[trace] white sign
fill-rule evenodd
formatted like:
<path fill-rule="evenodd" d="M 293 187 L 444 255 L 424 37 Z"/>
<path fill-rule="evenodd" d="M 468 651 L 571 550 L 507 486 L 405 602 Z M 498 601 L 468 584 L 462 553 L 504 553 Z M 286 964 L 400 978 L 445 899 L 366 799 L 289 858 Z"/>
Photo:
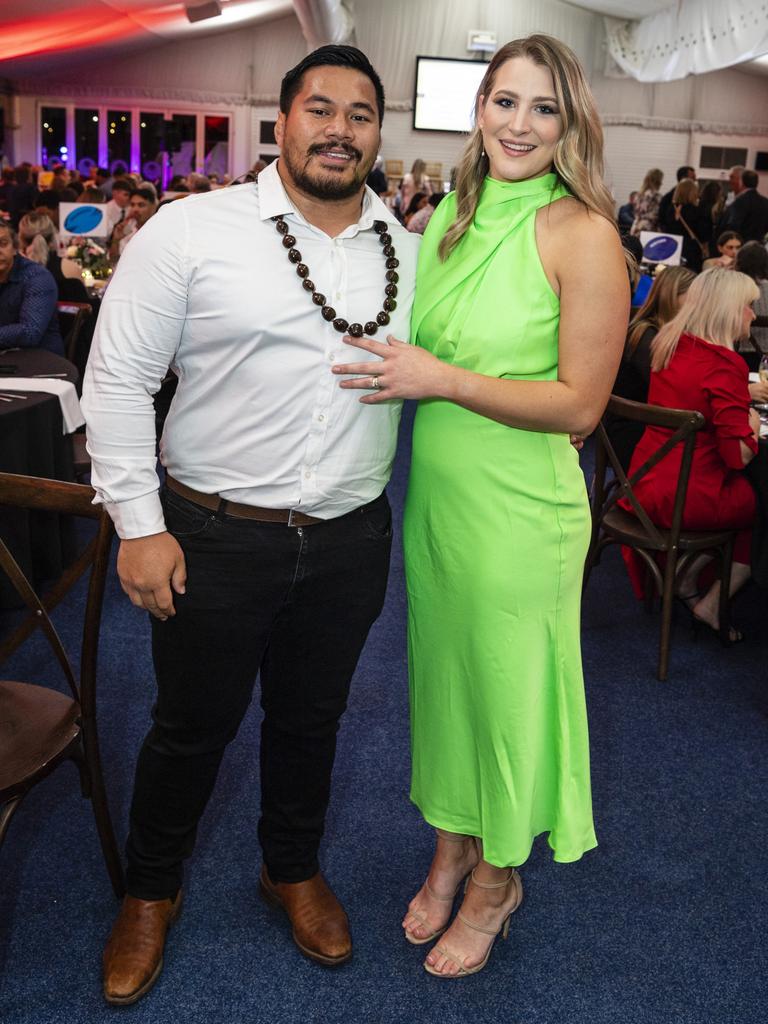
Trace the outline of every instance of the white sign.
<path fill-rule="evenodd" d="M 643 263 L 661 263 L 672 266 L 680 265 L 682 249 L 683 237 L 662 232 L 641 231 L 640 240 L 643 250 Z"/>
<path fill-rule="evenodd" d="M 109 224 L 106 217 L 106 204 L 72 203 L 61 203 L 59 207 L 59 234 L 62 241 L 74 237 L 87 237 L 101 239 L 106 239 L 110 233 Z"/>

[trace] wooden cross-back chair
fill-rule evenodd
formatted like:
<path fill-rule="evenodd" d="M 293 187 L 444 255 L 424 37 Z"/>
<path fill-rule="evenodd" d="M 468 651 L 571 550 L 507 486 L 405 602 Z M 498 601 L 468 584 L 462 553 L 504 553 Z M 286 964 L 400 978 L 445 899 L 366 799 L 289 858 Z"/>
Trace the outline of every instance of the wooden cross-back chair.
<path fill-rule="evenodd" d="M 644 563 L 646 570 L 646 598 L 651 602 L 654 588 L 661 601 L 661 621 L 657 676 L 661 682 L 667 678 L 670 651 L 672 610 L 676 582 L 694 558 L 702 552 L 713 552 L 719 559 L 721 585 L 719 613 L 721 639 L 727 644 L 729 636 L 729 593 L 735 531 L 683 531 L 682 520 L 692 463 L 696 432 L 704 427 L 706 421 L 700 412 L 668 409 L 611 396 L 604 416 L 596 430 L 595 475 L 592 496 L 592 537 L 585 567 L 584 584 L 586 589 L 592 569 L 599 562 L 602 551 L 611 544 L 625 545 L 633 549 Z M 637 499 L 634 489 L 650 470 L 670 454 L 679 444 L 683 447 L 670 529 L 665 529 L 653 523 Z M 605 426 L 605 418 L 610 415 L 669 430 L 669 436 L 631 476 L 627 476 L 612 445 Z M 627 498 L 635 514 L 616 506 L 620 498 Z M 660 568 L 655 555 L 665 554 L 664 569 Z M 613 474 L 613 479 L 606 479 L 609 467 Z"/>
<path fill-rule="evenodd" d="M 0 665 L 39 627 L 45 636 L 54 658 L 46 666 L 46 676 L 53 675 L 56 662 L 67 680 L 69 695 L 46 685 L 0 678 L 0 846 L 4 839 L 9 823 L 28 792 L 66 760 L 73 760 L 78 768 L 82 793 L 91 802 L 100 843 L 113 889 L 118 897 L 124 893 L 123 874 L 110 816 L 101 766 L 96 719 L 96 673 L 98 640 L 105 583 L 113 534 L 112 523 L 102 506 L 93 506 L 94 491 L 87 486 L 0 472 L 0 505 L 70 514 L 96 520 L 96 532 L 75 562 L 68 568 L 45 596 L 40 597 L 0 537 L 0 571 L 5 572 L 30 613 L 8 637 L 0 638 Z M 50 613 L 89 568 L 88 590 L 84 613 L 80 663 L 78 677 L 50 618 Z"/>
<path fill-rule="evenodd" d="M 86 302 L 58 301 L 57 308 L 60 330 L 64 340 L 65 356 L 71 363 L 77 363 L 78 343 L 85 325 L 91 317 L 93 312 L 91 305 Z"/>

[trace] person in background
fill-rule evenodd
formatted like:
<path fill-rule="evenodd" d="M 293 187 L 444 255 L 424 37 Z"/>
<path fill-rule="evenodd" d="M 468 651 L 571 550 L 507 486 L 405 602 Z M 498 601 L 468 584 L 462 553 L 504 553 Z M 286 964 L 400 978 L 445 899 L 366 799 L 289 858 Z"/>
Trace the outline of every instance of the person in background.
<path fill-rule="evenodd" d="M 7 211 L 10 196 L 15 186 L 15 173 L 13 167 L 3 167 L 0 178 L 0 211 Z"/>
<path fill-rule="evenodd" d="M 674 234 L 681 233 L 677 230 L 679 226 L 676 220 L 674 210 L 674 199 L 675 189 L 673 188 L 662 196 L 659 207 L 659 230 Z M 678 168 L 676 174 L 677 185 L 687 180 L 696 181 L 696 173 L 694 168 L 686 165 Z"/>
<path fill-rule="evenodd" d="M 635 219 L 636 211 L 636 203 L 639 192 L 633 191 L 629 194 L 628 202 L 620 207 L 618 212 L 617 221 L 620 232 L 626 232 L 630 231 Z"/>
<path fill-rule="evenodd" d="M 763 244 L 752 240 L 741 247 L 736 255 L 735 269 L 751 278 L 757 286 L 760 294 L 751 306 L 758 317 L 768 317 L 768 252 Z M 753 372 L 758 369 L 761 354 L 768 354 L 768 328 L 752 326 L 750 337 L 740 343 L 738 350 Z M 768 382 L 749 383 L 749 390 L 753 401 L 768 402 Z"/>
<path fill-rule="evenodd" d="M 740 165 L 736 165 L 730 168 L 728 182 L 729 187 L 725 202 L 726 207 L 731 205 L 735 200 L 744 190 L 744 185 L 742 180 L 742 176 L 746 168 Z"/>
<path fill-rule="evenodd" d="M 423 235 L 426 228 L 435 210 L 439 204 L 445 197 L 444 193 L 433 193 L 428 199 L 427 203 L 415 212 L 407 223 L 407 230 L 414 233 Z"/>
<path fill-rule="evenodd" d="M 679 311 L 682 301 L 695 277 L 694 272 L 684 266 L 666 268 L 659 272 L 644 303 L 630 322 L 623 355 L 612 391 L 617 396 L 639 402 L 647 403 L 651 371 L 651 343 L 661 327 L 673 319 Z M 633 451 L 643 432 L 643 425 L 611 415 L 607 420 L 607 431 L 612 444 L 624 469 L 628 469 Z"/>
<path fill-rule="evenodd" d="M 38 347 L 63 356 L 63 343 L 58 326 L 56 281 L 46 268 L 18 254 L 18 233 L 8 224 L 0 221 L 0 349 Z"/>
<path fill-rule="evenodd" d="M 671 233 L 682 235 L 682 256 L 687 266 L 696 273 L 701 272 L 704 255 L 704 248 L 702 240 L 702 216 L 699 209 L 699 198 L 698 187 L 695 181 L 689 178 L 683 178 L 674 189 L 672 204 L 674 229 L 667 229 Z"/>
<path fill-rule="evenodd" d="M 252 180 L 257 180 L 259 173 L 267 167 L 267 162 L 262 159 L 258 159 L 253 165 L 250 172 L 253 176 Z"/>
<path fill-rule="evenodd" d="M 724 205 L 724 197 L 721 184 L 716 181 L 708 181 L 701 187 L 699 202 L 701 239 L 708 249 L 705 258 L 713 256 L 713 241 L 715 226 L 719 222 Z"/>
<path fill-rule="evenodd" d="M 368 177 L 366 184 L 380 197 L 388 191 L 388 181 L 384 169 L 384 160 L 380 153 L 376 159 L 375 163 Z"/>
<path fill-rule="evenodd" d="M 428 201 L 428 195 L 417 191 L 412 197 L 408 206 L 403 213 L 403 225 L 407 228 L 411 220 L 415 214 L 426 206 Z"/>
<path fill-rule="evenodd" d="M 97 186 L 91 184 L 84 186 L 76 202 L 102 205 L 107 203 L 107 199 L 105 193 Z"/>
<path fill-rule="evenodd" d="M 211 191 L 211 182 L 208 176 L 194 172 L 187 175 L 190 192 L 198 194 L 206 193 Z"/>
<path fill-rule="evenodd" d="M 86 302 L 94 306 L 80 278 L 65 277 L 62 272 L 61 259 L 58 254 L 58 234 L 55 226 L 50 217 L 39 208 L 21 219 L 19 229 L 19 247 L 22 254 L 27 258 L 46 268 L 56 281 L 58 301 Z M 97 312 L 98 306 L 93 310 Z"/>
<path fill-rule="evenodd" d="M 7 208 L 13 228 L 17 229 L 21 216 L 34 208 L 38 193 L 38 189 L 34 183 L 29 169 L 22 164 L 16 167 L 14 173 L 15 183 L 13 188 L 8 191 Z"/>
<path fill-rule="evenodd" d="M 714 268 L 734 269 L 736 256 L 743 243 L 741 236 L 736 231 L 724 231 L 718 236 L 716 246 L 719 256 L 704 261 L 703 270 Z"/>
<path fill-rule="evenodd" d="M 426 162 L 421 159 L 415 159 L 410 172 L 405 174 L 402 180 L 399 191 L 400 199 L 399 208 L 403 218 L 409 207 L 415 193 L 420 192 L 427 196 L 431 195 L 433 190 L 432 184 L 426 173 Z"/>
<path fill-rule="evenodd" d="M 131 190 L 128 211 L 124 220 L 117 224 L 113 230 L 108 249 L 109 258 L 114 264 L 118 261 L 127 244 L 136 232 L 153 216 L 157 209 L 157 198 L 153 188 L 141 187 Z"/>
<path fill-rule="evenodd" d="M 742 190 L 726 210 L 722 219 L 722 228 L 737 231 L 745 242 L 756 241 L 763 243 L 768 232 L 768 199 L 757 192 L 759 180 L 758 174 L 751 170 L 744 170 L 741 175 Z"/>
<path fill-rule="evenodd" d="M 93 179 L 94 184 L 103 191 L 108 201 L 112 197 L 113 179 L 108 168 L 101 167 L 96 169 Z"/>
<path fill-rule="evenodd" d="M 659 227 L 659 208 L 661 197 L 660 189 L 663 181 L 663 173 L 658 167 L 648 171 L 641 186 L 640 194 L 637 199 L 635 218 L 631 230 L 632 235 L 639 236 L 642 231 L 657 231 Z"/>
<path fill-rule="evenodd" d="M 128 212 L 131 193 L 133 187 L 131 183 L 125 179 L 116 179 L 112 185 L 112 197 L 106 204 L 104 215 L 107 227 L 109 237 L 115 226 L 124 219 Z"/>
<path fill-rule="evenodd" d="M 744 362 L 734 350 L 735 341 L 748 335 L 755 315 L 751 306 L 760 293 L 755 283 L 743 273 L 714 267 L 694 278 L 678 314 L 660 329 L 651 346 L 651 372 L 648 403 L 668 408 L 696 410 L 703 414 L 707 427 L 697 432 L 682 522 L 683 530 L 739 530 L 734 549 L 730 593 L 735 593 L 750 577 L 751 533 L 756 511 L 755 493 L 743 470 L 758 451 L 759 415 L 751 408 Z M 635 485 L 635 496 L 653 523 L 667 529 L 671 526 L 683 448 L 679 444 Z M 720 584 L 717 580 L 703 593 L 699 591 L 700 574 L 711 554 L 693 560 L 678 583 L 678 595 L 687 604 L 696 620 L 716 631 L 719 627 L 718 608 Z M 630 475 L 648 460 L 671 435 L 667 428 L 647 426 L 635 449 L 630 464 Z M 642 595 L 645 567 L 633 551 L 624 552 L 636 592 Z M 634 515 L 630 502 L 623 497 L 617 504 Z M 731 643 L 744 638 L 730 626 Z"/>

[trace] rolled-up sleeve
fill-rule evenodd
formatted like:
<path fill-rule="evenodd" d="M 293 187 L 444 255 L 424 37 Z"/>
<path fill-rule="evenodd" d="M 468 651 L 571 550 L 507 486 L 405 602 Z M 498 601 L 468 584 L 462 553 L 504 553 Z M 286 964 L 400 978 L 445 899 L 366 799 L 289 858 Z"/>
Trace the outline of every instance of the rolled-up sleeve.
<path fill-rule="evenodd" d="M 22 348 L 39 346 L 50 324 L 56 310 L 57 296 L 57 285 L 52 275 L 47 271 L 41 273 L 34 273 L 24 279 L 23 288 L 23 295 L 16 321 L 0 327 L 0 348 L 18 347 Z"/>
<path fill-rule="evenodd" d="M 716 445 L 720 455 L 728 467 L 734 469 L 743 469 L 744 465 L 740 445 L 741 441 L 755 453 L 758 449 L 749 422 L 750 398 L 747 383 L 746 365 L 743 371 L 740 366 L 721 360 L 708 372 L 703 383 L 711 404 Z"/>
<path fill-rule="evenodd" d="M 165 530 L 156 469 L 156 441 L 153 396 L 158 390 L 179 346 L 186 315 L 188 275 L 188 222 L 181 201 L 162 209 L 130 240 L 102 304 L 84 380 L 82 406 L 87 426 L 87 446 L 92 462 L 92 482 L 97 492 L 97 500 L 104 503 L 114 522 L 119 536 L 125 539 L 154 534 Z"/>

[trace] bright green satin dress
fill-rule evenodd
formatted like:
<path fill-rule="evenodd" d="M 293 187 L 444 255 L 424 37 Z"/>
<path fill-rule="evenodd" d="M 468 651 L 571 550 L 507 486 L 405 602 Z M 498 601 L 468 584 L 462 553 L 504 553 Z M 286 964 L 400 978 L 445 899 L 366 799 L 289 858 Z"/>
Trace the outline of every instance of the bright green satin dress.
<path fill-rule="evenodd" d="M 421 400 L 414 424 L 412 464 L 404 526 L 408 602 L 412 752 L 412 799 L 429 823 L 446 830 L 483 837 L 485 859 L 498 866 L 519 865 L 528 858 L 534 836 L 547 831 L 556 861 L 574 861 L 596 844 L 592 817 L 587 724 L 580 649 L 580 590 L 590 530 L 590 516 L 584 478 L 568 436 L 510 428 L 444 400 Z M 442 360 L 491 377 L 534 381 L 557 379 L 559 303 L 542 269 L 535 240 L 535 211 L 568 193 L 551 174 L 533 180 L 509 183 L 486 178 L 473 224 L 444 264 L 437 258 L 438 243 L 455 216 L 455 196 L 449 195 L 433 214 L 421 248 L 411 337 Z"/>

